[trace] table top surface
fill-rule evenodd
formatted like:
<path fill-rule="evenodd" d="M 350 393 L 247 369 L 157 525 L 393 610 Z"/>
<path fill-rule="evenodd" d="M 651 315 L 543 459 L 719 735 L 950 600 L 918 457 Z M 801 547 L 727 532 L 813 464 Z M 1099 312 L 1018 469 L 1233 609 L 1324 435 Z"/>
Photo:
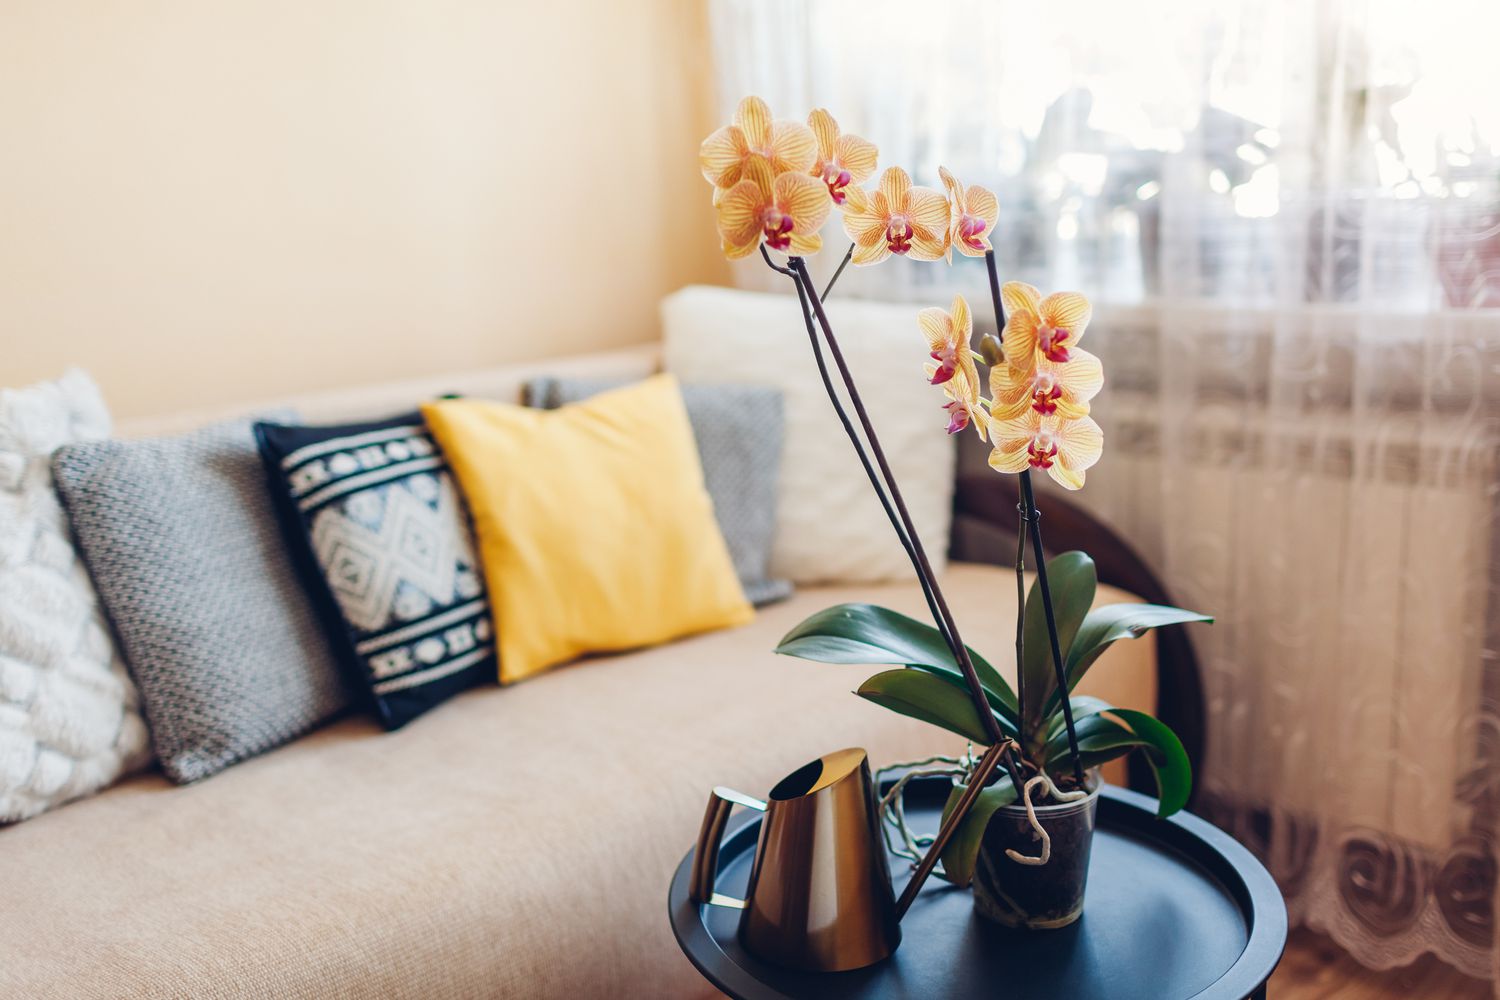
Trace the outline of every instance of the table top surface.
<path fill-rule="evenodd" d="M 1003 995 L 1009 1000 L 1108 998 L 1112 1000 L 1238 1000 L 1259 995 L 1285 948 L 1287 924 L 1284 902 L 1270 876 L 1249 852 L 1222 831 L 1189 814 L 1156 820 L 1154 799 L 1107 785 L 1101 796 L 1083 916 L 1068 928 L 1046 931 L 1013 930 L 990 923 L 974 913 L 971 893 L 931 878 L 902 922 L 903 942 L 892 957 L 867 969 L 834 974 L 804 973 L 769 965 L 746 953 L 735 937 L 740 910 L 691 903 L 686 893 L 693 855 L 683 859 L 670 888 L 669 913 L 680 946 L 707 979 L 731 996 L 743 998 L 924 998 Z M 759 830 L 757 815 L 725 835 L 717 891 L 739 896 L 745 888 Z M 915 830 L 935 830 L 948 787 L 944 779 L 911 781 L 906 798 L 908 819 Z M 910 862 L 891 857 L 898 895 L 910 873 Z"/>

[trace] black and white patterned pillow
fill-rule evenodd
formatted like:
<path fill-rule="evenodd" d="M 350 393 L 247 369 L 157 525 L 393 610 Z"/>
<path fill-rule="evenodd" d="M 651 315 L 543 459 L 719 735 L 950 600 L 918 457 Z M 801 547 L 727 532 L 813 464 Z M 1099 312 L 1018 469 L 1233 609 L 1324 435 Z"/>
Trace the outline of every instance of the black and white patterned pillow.
<path fill-rule="evenodd" d="M 257 423 L 256 434 L 283 526 L 305 584 L 349 669 L 369 687 L 377 714 L 386 728 L 395 729 L 461 690 L 497 676 L 489 606 L 465 508 L 456 485 L 418 413 L 382 421 L 325 428 Z"/>

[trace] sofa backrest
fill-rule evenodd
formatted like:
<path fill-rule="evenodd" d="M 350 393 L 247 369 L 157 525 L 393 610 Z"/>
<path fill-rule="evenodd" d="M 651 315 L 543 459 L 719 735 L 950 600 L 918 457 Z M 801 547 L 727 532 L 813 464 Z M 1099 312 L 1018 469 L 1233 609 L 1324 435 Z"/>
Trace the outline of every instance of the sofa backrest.
<path fill-rule="evenodd" d="M 660 344 L 651 343 L 625 349 L 549 358 L 480 369 L 188 411 L 169 413 L 121 421 L 115 431 L 124 438 L 183 432 L 214 421 L 280 408 L 292 408 L 308 423 L 337 423 L 374 419 L 413 409 L 421 402 L 450 393 L 519 402 L 523 383 L 542 375 L 614 378 L 645 377 L 660 368 Z"/>

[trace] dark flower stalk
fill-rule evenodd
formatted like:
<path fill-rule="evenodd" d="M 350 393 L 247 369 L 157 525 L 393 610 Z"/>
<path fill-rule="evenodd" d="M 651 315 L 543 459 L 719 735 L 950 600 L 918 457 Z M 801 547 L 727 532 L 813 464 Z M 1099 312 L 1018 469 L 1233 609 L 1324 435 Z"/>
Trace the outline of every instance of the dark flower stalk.
<path fill-rule="evenodd" d="M 1003 762 L 1016 788 L 1022 787 L 1022 772 L 1013 749 L 1014 745 L 1001 731 L 920 540 L 822 305 L 803 260 L 791 256 L 785 268 L 776 265 L 762 247 L 762 255 L 770 267 L 793 278 L 813 351 L 826 392 L 895 531 L 913 565 L 936 625 L 965 677 L 966 686 L 991 743 L 971 774 L 968 787 L 937 835 L 907 885 L 897 905 L 898 918 L 906 912 L 998 764 Z M 835 389 L 818 336 L 819 330 L 844 384 L 864 435 L 862 440 Z M 842 264 L 825 290 L 830 291 L 843 269 Z"/>
<path fill-rule="evenodd" d="M 821 299 L 826 302 L 833 288 L 850 262 L 855 248 L 855 244 L 851 243 L 840 263 L 822 292 Z"/>
<path fill-rule="evenodd" d="M 898 530 L 907 540 L 908 553 L 931 595 L 940 625 L 966 681 L 980 719 L 993 743 L 1003 742 L 1005 738 L 991 710 L 967 649 L 958 634 L 956 624 L 940 588 L 890 468 L 821 302 L 813 286 L 805 264 L 800 258 L 793 257 L 787 261 L 809 302 L 831 356 L 847 391 L 870 452 L 874 459 L 899 520 Z"/>
<path fill-rule="evenodd" d="M 1050 646 L 1050 652 L 1076 778 L 1080 788 L 1084 786 L 1083 768 L 1079 756 L 1077 738 L 1071 707 L 1065 667 L 1061 655 L 1051 596 L 1047 578 L 1039 521 L 1040 513 L 1036 507 L 1030 473 L 1029 468 L 1019 473 L 1022 501 L 1020 507 L 1023 526 L 1030 534 Z M 1003 332 L 1006 322 L 993 250 L 984 253 L 998 332 Z M 1018 705 L 1024 706 L 1024 672 L 1021 660 L 1022 642 L 1018 636 L 1017 687 Z M 1024 570 L 1024 557 L 1017 562 L 1018 592 L 1021 588 L 1020 577 Z M 1021 723 L 1024 732 L 1025 718 L 1022 708 Z M 1019 614 L 1024 614 L 1024 604 Z"/>

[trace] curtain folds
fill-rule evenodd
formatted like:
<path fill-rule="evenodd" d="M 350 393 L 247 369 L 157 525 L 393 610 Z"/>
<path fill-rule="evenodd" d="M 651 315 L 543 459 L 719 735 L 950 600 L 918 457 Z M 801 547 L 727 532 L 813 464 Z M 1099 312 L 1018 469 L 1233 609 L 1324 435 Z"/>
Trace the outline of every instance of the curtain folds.
<path fill-rule="evenodd" d="M 757 92 L 783 117 L 823 105 L 925 185 L 938 186 L 938 164 L 1000 196 L 997 254 L 1005 278 L 1088 292 L 1098 306 L 1085 346 L 1103 358 L 1110 383 L 1095 407 L 1107 450 L 1079 498 L 1130 538 L 1160 570 L 1179 603 L 1220 616 L 1192 637 L 1204 666 L 1210 719 L 1203 809 L 1264 858 L 1286 892 L 1293 919 L 1329 932 L 1365 964 L 1384 969 L 1432 952 L 1472 975 L 1495 978 L 1495 827 L 1500 797 L 1500 555 L 1496 451 L 1500 430 L 1500 104 L 1500 65 L 1486 50 L 1500 22 L 1492 3 L 1413 4 L 1399 0 L 1127 5 L 1091 0 L 1047 7 L 1010 0 L 922 5 L 891 0 L 715 0 L 712 10 L 721 108 L 726 119 L 740 95 Z M 945 306 L 955 289 L 987 302 L 982 264 L 959 257 L 952 266 L 898 260 L 842 278 L 840 292 Z M 833 223 L 818 268 L 829 274 L 847 240 Z M 772 287 L 752 262 L 738 273 L 745 286 Z"/>

